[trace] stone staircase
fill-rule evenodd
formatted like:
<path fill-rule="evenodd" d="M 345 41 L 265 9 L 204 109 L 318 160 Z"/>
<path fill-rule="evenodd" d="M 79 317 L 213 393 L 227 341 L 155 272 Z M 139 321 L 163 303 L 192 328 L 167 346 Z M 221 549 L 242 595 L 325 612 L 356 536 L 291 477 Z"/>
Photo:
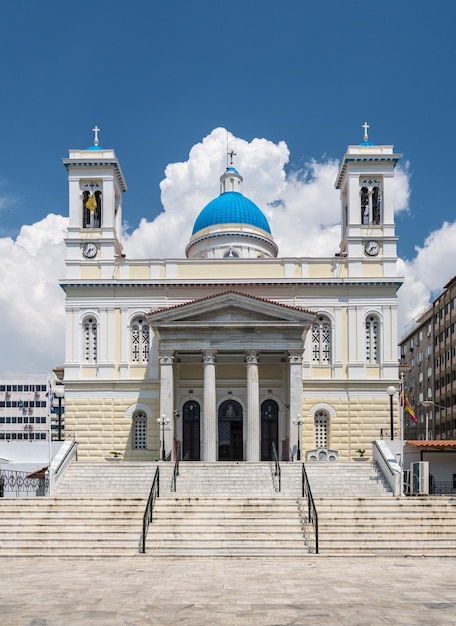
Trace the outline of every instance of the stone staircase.
<path fill-rule="evenodd" d="M 268 462 L 256 463 L 226 463 L 182 462 L 175 493 L 167 493 L 161 488 L 160 498 L 155 503 L 153 524 L 149 528 L 146 545 L 146 553 L 151 556 L 170 557 L 247 557 L 278 558 L 306 556 L 309 552 L 305 542 L 302 519 L 298 498 L 301 482 L 301 466 L 297 464 L 282 479 L 282 491 L 278 493 L 278 479 L 274 473 L 274 465 Z M 298 485 L 292 485 L 294 478 Z"/>
<path fill-rule="evenodd" d="M 115 461 L 105 462 L 83 462 L 79 461 L 71 463 L 57 486 L 56 495 L 60 497 L 91 497 L 96 496 L 110 498 L 147 498 L 149 493 L 157 465 L 156 463 L 133 462 L 119 462 Z"/>
<path fill-rule="evenodd" d="M 146 503 L 157 464 L 112 462 L 91 463 L 87 462 L 72 462 L 58 485 L 55 497 L 11 498 L 0 500 L 0 556 L 49 556 L 70 557 L 131 556 L 137 553 Z"/>
<path fill-rule="evenodd" d="M 181 463 L 176 492 L 171 491 L 173 463 L 77 462 L 71 464 L 52 498 L 0 498 L 0 555 L 7 557 L 27 556 L 98 557 L 132 556 L 138 553 L 144 510 L 157 464 L 160 468 L 160 497 L 156 500 L 153 523 L 149 526 L 145 556 L 174 557 L 220 557 L 315 558 L 312 528 L 307 524 L 307 505 L 301 496 L 302 465 L 298 463 L 281 463 L 282 492 L 277 492 L 278 480 L 270 463 Z M 371 463 L 316 462 L 305 464 L 318 512 L 320 556 L 403 555 L 456 556 L 456 497 L 393 498 Z"/>
<path fill-rule="evenodd" d="M 368 462 L 342 462 L 324 461 L 322 462 L 307 462 L 305 466 L 312 492 L 313 497 L 371 497 L 392 496 L 392 492 L 375 464 Z"/>
<path fill-rule="evenodd" d="M 4 499 L 0 504 L 0 557 L 36 556 L 52 556 L 78 558 L 82 557 L 119 556 L 131 556 L 137 553 L 145 505 L 145 500 L 141 498 L 92 498 L 58 497 L 54 498 L 39 497 L 35 498 L 16 498 Z"/>
<path fill-rule="evenodd" d="M 146 545 L 146 553 L 151 556 L 170 557 L 246 557 L 279 558 L 289 557 L 298 558 L 306 556 L 308 552 L 302 528 L 301 517 L 296 498 L 215 496 L 190 497 L 176 496 L 159 497 L 154 508 L 154 522 L 149 528 Z"/>
<path fill-rule="evenodd" d="M 441 496 L 430 497 L 421 497 L 319 498 L 315 499 L 319 523 L 319 547 L 321 555 L 338 556 L 421 556 L 456 557 L 456 498 Z"/>

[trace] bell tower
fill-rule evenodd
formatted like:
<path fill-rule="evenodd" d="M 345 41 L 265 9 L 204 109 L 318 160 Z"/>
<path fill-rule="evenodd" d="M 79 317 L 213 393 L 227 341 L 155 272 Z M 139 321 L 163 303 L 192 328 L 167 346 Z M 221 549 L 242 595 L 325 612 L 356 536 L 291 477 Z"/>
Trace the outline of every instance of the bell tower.
<path fill-rule="evenodd" d="M 77 278 L 84 264 L 99 265 L 103 276 L 103 265 L 112 267 L 112 262 L 123 254 L 120 236 L 122 220 L 122 195 L 127 189 L 124 177 L 118 160 L 113 149 L 103 149 L 99 144 L 98 134 L 100 129 L 95 125 L 93 145 L 84 150 L 69 150 L 69 157 L 62 160 L 68 173 L 69 189 L 69 221 L 66 250 L 67 277 Z"/>
<path fill-rule="evenodd" d="M 363 126 L 364 134 L 363 141 L 358 145 L 349 145 L 341 163 L 335 185 L 340 191 L 342 217 L 341 221 L 342 227 L 340 250 L 337 256 L 346 257 L 349 275 L 356 276 L 381 275 L 385 277 L 396 276 L 397 244 L 394 219 L 394 169 L 401 155 L 394 152 L 393 145 L 375 145 L 369 140 L 368 133 L 369 126 L 366 121 Z"/>

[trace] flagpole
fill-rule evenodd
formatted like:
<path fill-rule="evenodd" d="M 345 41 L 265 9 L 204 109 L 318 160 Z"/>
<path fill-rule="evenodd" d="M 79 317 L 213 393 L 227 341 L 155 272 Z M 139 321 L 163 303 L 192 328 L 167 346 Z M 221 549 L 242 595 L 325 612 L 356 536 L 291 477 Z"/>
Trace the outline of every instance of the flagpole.
<path fill-rule="evenodd" d="M 403 371 L 400 375 L 400 382 L 399 405 L 400 433 L 401 451 L 401 460 L 400 464 L 401 474 L 401 489 L 400 494 L 403 495 L 404 483 L 403 484 L 404 466 L 404 411 L 403 402 L 401 401 L 403 392 L 403 384 L 404 374 Z"/>
<path fill-rule="evenodd" d="M 52 435 L 51 422 L 53 397 L 52 386 L 50 379 L 48 379 L 48 442 L 48 490 L 49 496 L 52 496 L 51 465 L 52 461 Z"/>

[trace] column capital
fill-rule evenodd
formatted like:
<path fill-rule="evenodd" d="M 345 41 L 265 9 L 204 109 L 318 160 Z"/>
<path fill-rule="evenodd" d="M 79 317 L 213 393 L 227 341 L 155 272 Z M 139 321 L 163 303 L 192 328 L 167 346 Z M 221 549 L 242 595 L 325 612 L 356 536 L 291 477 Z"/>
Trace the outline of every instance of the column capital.
<path fill-rule="evenodd" d="M 288 353 L 288 359 L 290 364 L 302 364 L 303 362 L 303 354 L 302 350 L 289 350 Z"/>
<path fill-rule="evenodd" d="M 245 360 L 247 364 L 258 364 L 259 360 L 259 352 L 256 350 L 249 350 L 245 352 L 246 356 L 245 355 Z"/>
<path fill-rule="evenodd" d="M 209 364 L 215 364 L 216 358 L 216 350 L 205 350 L 207 351 L 203 351 L 202 361 L 204 365 Z"/>
<path fill-rule="evenodd" d="M 159 355 L 159 359 L 160 365 L 172 365 L 174 361 L 174 354 L 172 353 L 160 353 Z"/>

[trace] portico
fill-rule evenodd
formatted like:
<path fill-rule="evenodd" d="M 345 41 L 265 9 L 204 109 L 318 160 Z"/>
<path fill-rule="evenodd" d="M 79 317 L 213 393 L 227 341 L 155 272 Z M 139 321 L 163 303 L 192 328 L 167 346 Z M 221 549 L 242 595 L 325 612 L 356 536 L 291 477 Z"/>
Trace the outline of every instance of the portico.
<path fill-rule="evenodd" d="M 315 317 L 313 313 L 299 308 L 287 306 L 236 292 L 225 292 L 176 307 L 152 312 L 147 317 L 158 343 L 160 366 L 160 414 L 170 419 L 169 429 L 165 431 L 165 449 L 174 453 L 176 440 L 181 443 L 184 459 L 209 461 L 226 460 L 260 461 L 271 458 L 273 441 L 281 458 L 288 458 L 289 442 L 294 419 L 302 410 L 302 358 L 306 334 Z"/>

